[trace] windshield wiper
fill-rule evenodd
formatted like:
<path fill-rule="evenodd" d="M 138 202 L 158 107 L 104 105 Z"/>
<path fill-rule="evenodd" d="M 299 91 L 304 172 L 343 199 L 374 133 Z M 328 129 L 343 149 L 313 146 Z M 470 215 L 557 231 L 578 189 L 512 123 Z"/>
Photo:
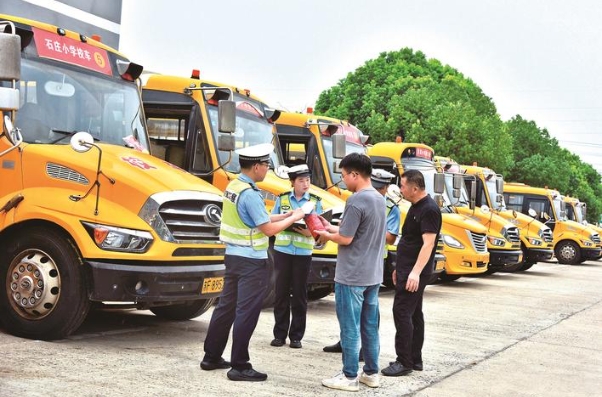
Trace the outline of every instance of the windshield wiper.
<path fill-rule="evenodd" d="M 67 137 L 73 136 L 75 134 L 80 131 L 69 131 L 57 129 L 52 128 L 50 132 L 57 133 L 65 135 L 50 142 L 48 143 L 53 144 L 54 144 L 59 142 Z M 101 141 L 97 138 L 93 137 L 94 142 L 95 141 Z"/>

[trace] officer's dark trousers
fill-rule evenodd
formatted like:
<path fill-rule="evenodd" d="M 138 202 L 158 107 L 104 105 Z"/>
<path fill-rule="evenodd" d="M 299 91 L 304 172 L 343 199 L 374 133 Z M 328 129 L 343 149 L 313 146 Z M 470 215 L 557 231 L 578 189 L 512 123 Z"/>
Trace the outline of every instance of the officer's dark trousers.
<path fill-rule="evenodd" d="M 267 260 L 253 259 L 231 255 L 225 255 L 225 262 L 226 269 L 224 287 L 218 304 L 215 308 L 211 319 L 204 344 L 205 360 L 215 361 L 220 359 L 227 343 L 231 327 L 232 329 L 232 339 L 231 360 L 232 368 L 240 370 L 252 368 L 248 352 L 249 342 L 257 324 L 266 290 L 268 281 Z"/>
<path fill-rule="evenodd" d="M 278 339 L 285 340 L 288 334 L 290 340 L 302 340 L 305 332 L 306 324 L 307 302 L 307 280 L 311 264 L 311 256 L 292 255 L 275 251 L 274 256 L 275 282 L 275 292 L 274 313 L 275 323 L 273 331 L 274 337 Z"/>
<path fill-rule="evenodd" d="M 397 280 L 397 283 L 393 306 L 393 316 L 396 329 L 395 340 L 396 360 L 401 363 L 404 367 L 412 368 L 414 363 L 422 363 L 422 357 L 421 352 L 424 340 L 424 319 L 422 310 L 423 294 L 425 288 L 431 276 L 421 276 L 418 291 L 414 292 L 408 292 L 405 288 L 407 282 L 407 278 L 401 278 Z"/>

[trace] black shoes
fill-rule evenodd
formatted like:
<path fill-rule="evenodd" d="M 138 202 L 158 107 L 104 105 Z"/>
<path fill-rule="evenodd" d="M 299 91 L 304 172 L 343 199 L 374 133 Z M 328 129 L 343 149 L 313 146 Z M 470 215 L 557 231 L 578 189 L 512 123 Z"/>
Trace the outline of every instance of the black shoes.
<path fill-rule="evenodd" d="M 270 345 L 276 347 L 280 347 L 284 345 L 285 343 L 285 341 L 281 339 L 276 338 L 271 341 Z"/>
<path fill-rule="evenodd" d="M 209 371 L 209 370 L 222 369 L 226 369 L 231 367 L 231 362 L 227 361 L 222 358 L 221 358 L 217 361 L 213 361 L 205 360 L 201 361 L 200 365 L 201 369 Z"/>
<path fill-rule="evenodd" d="M 291 349 L 292 348 L 302 348 L 302 344 L 301 341 L 297 340 L 291 340 L 289 345 Z"/>
<path fill-rule="evenodd" d="M 342 351 L 340 341 L 332 345 L 326 346 L 323 349 L 324 352 L 335 353 L 341 353 Z"/>
<path fill-rule="evenodd" d="M 227 372 L 227 376 L 229 380 L 236 381 L 249 381 L 253 382 L 264 381 L 267 379 L 267 374 L 258 372 L 252 368 L 248 369 L 240 370 L 232 369 Z"/>
<path fill-rule="evenodd" d="M 381 370 L 381 373 L 385 376 L 404 376 L 409 374 L 413 371 L 412 368 L 405 367 L 400 363 L 397 361 L 393 362 L 391 362 L 389 366 Z"/>
<path fill-rule="evenodd" d="M 416 371 L 423 371 L 423 363 L 421 362 L 419 363 L 414 363 L 412 369 Z M 397 361 L 393 361 L 389 362 L 390 367 L 391 366 Z"/>

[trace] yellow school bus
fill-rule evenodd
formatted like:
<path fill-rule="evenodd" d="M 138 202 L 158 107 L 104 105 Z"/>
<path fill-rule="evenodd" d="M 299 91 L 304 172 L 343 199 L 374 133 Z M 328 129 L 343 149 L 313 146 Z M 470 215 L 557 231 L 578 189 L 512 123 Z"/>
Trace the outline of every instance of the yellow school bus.
<path fill-rule="evenodd" d="M 258 183 L 267 206 L 270 211 L 278 195 L 291 189 L 290 181 L 281 171 L 283 163 L 274 123 L 280 116 L 280 112 L 270 108 L 247 89 L 201 79 L 194 70 L 191 78 L 156 74 L 148 76 L 143 88 L 143 100 L 149 130 L 152 154 L 192 173 L 223 191 L 231 180 L 240 173 L 238 155 L 230 150 L 220 150 L 220 139 L 224 136 L 217 128 L 219 100 L 230 100 L 235 102 L 236 126 L 233 136 L 235 149 L 265 143 L 273 143 L 276 149 L 271 157 L 271 168 L 264 181 Z M 314 248 L 308 283 L 308 295 L 310 299 L 318 299 L 329 294 L 333 289 L 337 250 L 337 245 L 331 242 Z M 340 199 L 312 184 L 309 192 L 321 197 L 324 210 L 332 209 L 335 223 L 340 217 L 344 204 Z M 267 307 L 273 300 L 273 276 L 265 301 Z"/>
<path fill-rule="evenodd" d="M 575 265 L 590 259 L 596 259 L 600 256 L 601 250 L 599 246 L 600 237 L 598 233 L 576 222 L 567 219 L 565 204 L 558 190 L 530 186 L 522 183 L 504 183 L 504 200 L 508 208 L 525 214 L 529 214 L 549 226 L 553 232 L 553 242 L 555 255 L 559 263 Z"/>
<path fill-rule="evenodd" d="M 566 214 L 568 219 L 584 225 L 600 235 L 602 233 L 602 229 L 596 225 L 588 223 L 586 217 L 587 206 L 585 202 L 581 202 L 578 198 L 574 197 L 567 196 L 563 196 L 563 200 L 566 205 Z M 601 244 L 600 239 L 596 241 L 598 246 Z M 599 257 L 596 259 L 600 259 L 600 255 Z"/>
<path fill-rule="evenodd" d="M 522 259 L 515 263 L 506 264 L 502 269 L 506 271 L 512 271 L 527 270 L 539 261 L 549 260 L 553 257 L 552 242 L 552 232 L 550 228 L 531 217 L 515 211 L 510 211 L 506 209 L 501 193 L 503 186 L 503 178 L 487 168 L 475 166 L 461 166 L 449 157 L 436 156 L 436 161 L 443 171 L 450 176 L 454 174 L 464 175 L 466 193 L 455 199 L 454 204 L 457 208 L 458 212 L 468 214 L 487 226 L 490 232 L 499 231 L 497 238 L 490 235 L 489 239 L 500 238 L 499 235 L 512 240 L 516 248 L 522 251 Z M 490 253 L 499 251 L 499 247 L 493 246 L 488 246 Z M 509 253 L 501 251 L 503 255 Z"/>
<path fill-rule="evenodd" d="M 3 116 L 0 143 L 0 312 L 6 329 L 15 335 L 39 339 L 63 338 L 76 330 L 84 319 L 92 302 L 151 310 L 157 315 L 172 319 L 189 319 L 205 312 L 221 292 L 225 267 L 223 263 L 224 247 L 219 238 L 222 197 L 218 189 L 148 154 L 150 145 L 137 80 L 142 68 L 114 50 L 86 36 L 44 23 L 0 14 L 0 112 Z"/>

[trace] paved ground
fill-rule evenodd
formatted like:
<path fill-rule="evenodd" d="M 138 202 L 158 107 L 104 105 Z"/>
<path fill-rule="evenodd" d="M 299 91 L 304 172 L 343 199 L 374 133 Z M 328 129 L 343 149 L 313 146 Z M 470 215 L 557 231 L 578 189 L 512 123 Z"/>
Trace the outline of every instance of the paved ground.
<path fill-rule="evenodd" d="M 359 395 L 396 396 L 599 396 L 602 380 L 602 262 L 587 262 L 574 267 L 544 262 L 523 273 L 509 274 L 500 273 L 480 278 L 463 278 L 453 283 L 428 287 L 425 296 L 427 335 L 424 351 L 425 371 L 398 378 L 382 378 L 380 389 L 370 389 L 362 385 Z M 161 321 L 148 312 L 126 311 L 103 311 L 93 313 L 78 332 L 68 339 L 55 342 L 43 342 L 16 338 L 0 331 L 0 396 L 216 396 L 237 395 L 271 396 L 350 395 L 320 386 L 321 379 L 332 375 L 341 368 L 340 355 L 323 353 L 322 347 L 338 340 L 338 325 L 334 312 L 334 297 L 310 303 L 307 331 L 303 349 L 269 347 L 273 317 L 269 309 L 263 312 L 251 344 L 252 362 L 256 368 L 269 374 L 268 381 L 259 383 L 231 382 L 226 379 L 225 370 L 206 372 L 199 369 L 203 341 L 211 312 L 192 321 L 180 322 Z M 381 294 L 381 366 L 394 358 L 393 340 L 394 330 L 391 313 L 393 291 L 383 290 Z"/>

